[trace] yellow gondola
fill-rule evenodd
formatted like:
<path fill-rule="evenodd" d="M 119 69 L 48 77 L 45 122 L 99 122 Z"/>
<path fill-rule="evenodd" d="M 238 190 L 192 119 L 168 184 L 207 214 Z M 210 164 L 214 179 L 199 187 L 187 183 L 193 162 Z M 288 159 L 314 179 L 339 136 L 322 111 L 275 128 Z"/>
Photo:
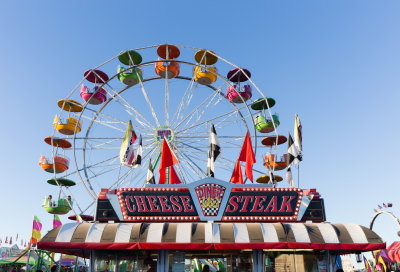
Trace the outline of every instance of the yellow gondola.
<path fill-rule="evenodd" d="M 74 100 L 68 99 L 62 99 L 58 101 L 57 104 L 60 108 L 68 112 L 81 112 L 83 109 L 83 105 L 80 103 Z"/>
<path fill-rule="evenodd" d="M 76 119 L 71 117 L 68 117 L 66 121 L 61 120 L 58 116 L 55 116 L 54 120 L 53 121 L 53 125 L 58 132 L 65 135 L 75 135 L 73 134 L 78 133 L 81 131 L 82 123 Z"/>
<path fill-rule="evenodd" d="M 195 66 L 194 71 L 194 79 L 200 84 L 205 85 L 209 85 L 213 83 L 217 80 L 217 68 L 215 67 L 207 67 Z"/>

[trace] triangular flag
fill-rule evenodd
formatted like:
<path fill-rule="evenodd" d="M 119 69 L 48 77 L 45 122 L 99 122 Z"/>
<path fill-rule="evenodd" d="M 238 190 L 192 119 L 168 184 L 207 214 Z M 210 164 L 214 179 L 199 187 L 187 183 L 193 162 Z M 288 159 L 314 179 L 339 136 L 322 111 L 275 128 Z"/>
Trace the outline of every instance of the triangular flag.
<path fill-rule="evenodd" d="M 291 187 L 292 188 L 294 188 L 293 178 L 292 176 L 291 167 L 288 167 L 286 173 L 286 179 L 287 181 Z"/>
<path fill-rule="evenodd" d="M 364 257 L 366 256 L 363 256 L 365 267 L 366 271 L 368 272 L 372 272 L 373 271 L 368 260 Z"/>
<path fill-rule="evenodd" d="M 140 134 L 140 139 L 138 148 L 136 153 L 137 153 L 133 166 L 135 168 L 140 167 L 141 165 L 143 148 L 142 145 L 142 137 Z"/>
<path fill-rule="evenodd" d="M 298 164 L 301 160 L 301 156 L 298 151 L 296 146 L 294 144 L 292 137 L 289 132 L 288 141 L 288 154 L 287 159 L 288 167 L 289 167 L 293 164 Z"/>
<path fill-rule="evenodd" d="M 169 169 L 169 184 L 180 184 L 182 183 L 177 174 L 173 166 L 170 166 Z"/>
<path fill-rule="evenodd" d="M 146 179 L 146 183 L 149 184 L 155 184 L 155 179 L 153 169 L 153 167 L 150 159 L 149 161 L 149 165 L 147 174 Z"/>
<path fill-rule="evenodd" d="M 383 256 L 379 256 L 377 260 L 377 264 L 382 264 L 383 270 L 385 272 L 387 271 L 387 268 L 385 263 L 382 257 Z"/>
<path fill-rule="evenodd" d="M 256 160 L 252 145 L 249 131 L 247 131 L 241 151 L 239 157 L 239 161 L 246 162 L 245 170 L 245 174 L 248 179 L 253 182 L 253 176 L 252 169 L 253 165 L 256 161 Z"/>
<path fill-rule="evenodd" d="M 298 114 L 295 115 L 294 132 L 294 143 L 296 147 L 300 154 L 302 153 L 302 127 Z M 301 158 L 300 161 L 302 160 Z"/>
<path fill-rule="evenodd" d="M 62 223 L 58 215 L 55 214 L 53 218 L 53 228 L 57 228 L 57 227 L 62 225 Z"/>
<path fill-rule="evenodd" d="M 134 149 L 133 145 L 137 138 L 136 134 L 133 129 L 131 120 L 130 122 L 129 120 L 128 125 L 121 145 L 120 152 L 120 160 L 121 164 L 128 165 L 132 165 L 134 158 Z"/>
<path fill-rule="evenodd" d="M 209 137 L 209 141 L 210 147 L 208 152 L 207 171 L 207 176 L 214 177 L 215 167 L 214 163 L 217 158 L 221 152 L 220 151 L 221 149 L 219 143 L 214 125 L 215 124 L 211 124 L 210 134 Z"/>
<path fill-rule="evenodd" d="M 167 180 L 166 175 L 166 169 L 171 166 L 179 162 L 179 161 L 174 153 L 171 149 L 166 138 L 164 138 L 162 146 L 160 168 L 159 167 L 160 177 L 159 184 L 165 184 Z"/>
<path fill-rule="evenodd" d="M 244 184 L 242 172 L 241 168 L 240 161 L 238 160 L 235 165 L 235 167 L 230 180 L 231 183 L 240 184 Z"/>

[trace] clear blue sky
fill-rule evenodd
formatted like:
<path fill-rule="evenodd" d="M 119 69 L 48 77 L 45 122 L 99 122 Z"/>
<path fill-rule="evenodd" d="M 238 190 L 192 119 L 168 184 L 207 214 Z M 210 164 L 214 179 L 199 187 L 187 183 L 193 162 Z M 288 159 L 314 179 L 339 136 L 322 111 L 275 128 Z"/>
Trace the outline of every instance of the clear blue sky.
<path fill-rule="evenodd" d="M 0 238 L 17 234 L 29 238 L 33 215 L 38 215 L 44 223 L 46 230 L 50 228 L 52 217 L 44 212 L 40 206 L 42 197 L 48 193 L 47 174 L 41 171 L 37 163 L 39 155 L 48 153 L 49 147 L 43 143 L 43 138 L 52 132 L 51 121 L 58 109 L 55 102 L 66 95 L 81 79 L 83 70 L 101 63 L 122 50 L 165 42 L 211 49 L 235 63 L 252 70 L 253 79 L 264 92 L 278 101 L 281 120 L 285 129 L 292 129 L 293 113 L 299 113 L 303 124 L 304 142 L 304 161 L 301 166 L 301 188 L 317 188 L 325 200 L 328 222 L 352 222 L 367 226 L 376 206 L 385 202 L 394 202 L 393 212 L 400 215 L 398 167 L 400 150 L 399 145 L 400 49 L 400 2 L 396 0 L 378 1 L 361 0 L 313 1 L 292 1 L 123 1 L 8 1 L 3 3 L 0 12 L 0 72 L 2 95 L 0 102 L 2 131 L 0 135 L 1 150 L 0 199 L 3 222 L 0 226 Z M 389 244 L 397 239 L 397 226 L 388 218 L 377 219 L 376 230 Z"/>

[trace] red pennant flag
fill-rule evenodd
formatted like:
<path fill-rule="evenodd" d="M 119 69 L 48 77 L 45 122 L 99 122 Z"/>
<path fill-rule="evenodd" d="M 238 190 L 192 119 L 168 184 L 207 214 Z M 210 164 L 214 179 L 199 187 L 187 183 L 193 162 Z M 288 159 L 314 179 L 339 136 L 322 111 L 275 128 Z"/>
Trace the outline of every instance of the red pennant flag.
<path fill-rule="evenodd" d="M 251 133 L 247 132 L 241 151 L 239 157 L 239 161 L 246 162 L 245 173 L 246 177 L 251 181 L 253 182 L 253 174 L 252 169 L 253 165 L 256 161 L 255 155 L 253 150 L 251 141 L 250 134 Z"/>
<path fill-rule="evenodd" d="M 235 167 L 230 180 L 231 183 L 240 184 L 244 184 L 243 179 L 243 177 L 241 167 L 239 159 L 236 163 Z"/>
<path fill-rule="evenodd" d="M 166 171 L 167 167 L 171 167 L 170 170 L 170 175 L 175 175 L 177 179 L 177 177 L 176 173 L 171 166 L 179 162 L 179 161 L 174 153 L 171 149 L 166 139 L 164 137 L 161 153 L 161 159 L 159 173 L 160 171 L 160 177 L 159 184 L 165 184 L 166 182 Z M 176 179 L 174 179 L 174 182 L 176 182 Z M 179 183 L 181 183 L 180 180 Z"/>
<path fill-rule="evenodd" d="M 172 165 L 169 169 L 169 184 L 180 184 L 182 183 L 179 178 L 175 171 L 174 167 Z"/>

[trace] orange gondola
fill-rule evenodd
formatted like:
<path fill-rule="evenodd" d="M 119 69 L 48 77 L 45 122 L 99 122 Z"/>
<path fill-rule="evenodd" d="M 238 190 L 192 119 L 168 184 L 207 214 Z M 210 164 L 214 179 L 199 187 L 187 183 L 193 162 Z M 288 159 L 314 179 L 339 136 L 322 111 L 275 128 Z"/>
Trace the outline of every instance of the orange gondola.
<path fill-rule="evenodd" d="M 179 75 L 180 71 L 180 66 L 178 62 L 170 61 L 160 61 L 162 60 L 155 62 L 155 71 L 160 77 L 164 78 L 168 78 L 168 79 L 177 77 Z"/>
<path fill-rule="evenodd" d="M 281 135 L 272 135 L 270 136 L 264 137 L 261 142 L 263 145 L 271 147 L 272 146 L 276 145 L 280 145 L 286 142 L 287 140 L 287 138 L 285 136 Z"/>
<path fill-rule="evenodd" d="M 69 169 L 69 159 L 65 156 L 58 154 L 52 158 L 48 158 L 44 156 L 41 156 L 39 160 L 39 164 L 44 171 L 51 173 L 62 173 Z"/>
<path fill-rule="evenodd" d="M 180 51 L 178 47 L 173 45 L 165 44 L 157 47 L 157 52 L 158 56 L 164 59 L 175 59 L 179 57 L 180 53 Z"/>
<path fill-rule="evenodd" d="M 44 140 L 47 144 L 57 147 L 64 148 L 71 148 L 72 146 L 72 145 L 68 140 L 56 137 L 47 136 Z"/>
<path fill-rule="evenodd" d="M 276 159 L 276 156 L 273 154 L 268 154 L 270 155 L 266 155 L 264 159 L 264 166 L 268 167 L 267 168 L 267 169 L 276 170 L 281 170 L 285 169 L 288 165 L 287 160 L 287 154 L 284 154 L 280 159 Z"/>

